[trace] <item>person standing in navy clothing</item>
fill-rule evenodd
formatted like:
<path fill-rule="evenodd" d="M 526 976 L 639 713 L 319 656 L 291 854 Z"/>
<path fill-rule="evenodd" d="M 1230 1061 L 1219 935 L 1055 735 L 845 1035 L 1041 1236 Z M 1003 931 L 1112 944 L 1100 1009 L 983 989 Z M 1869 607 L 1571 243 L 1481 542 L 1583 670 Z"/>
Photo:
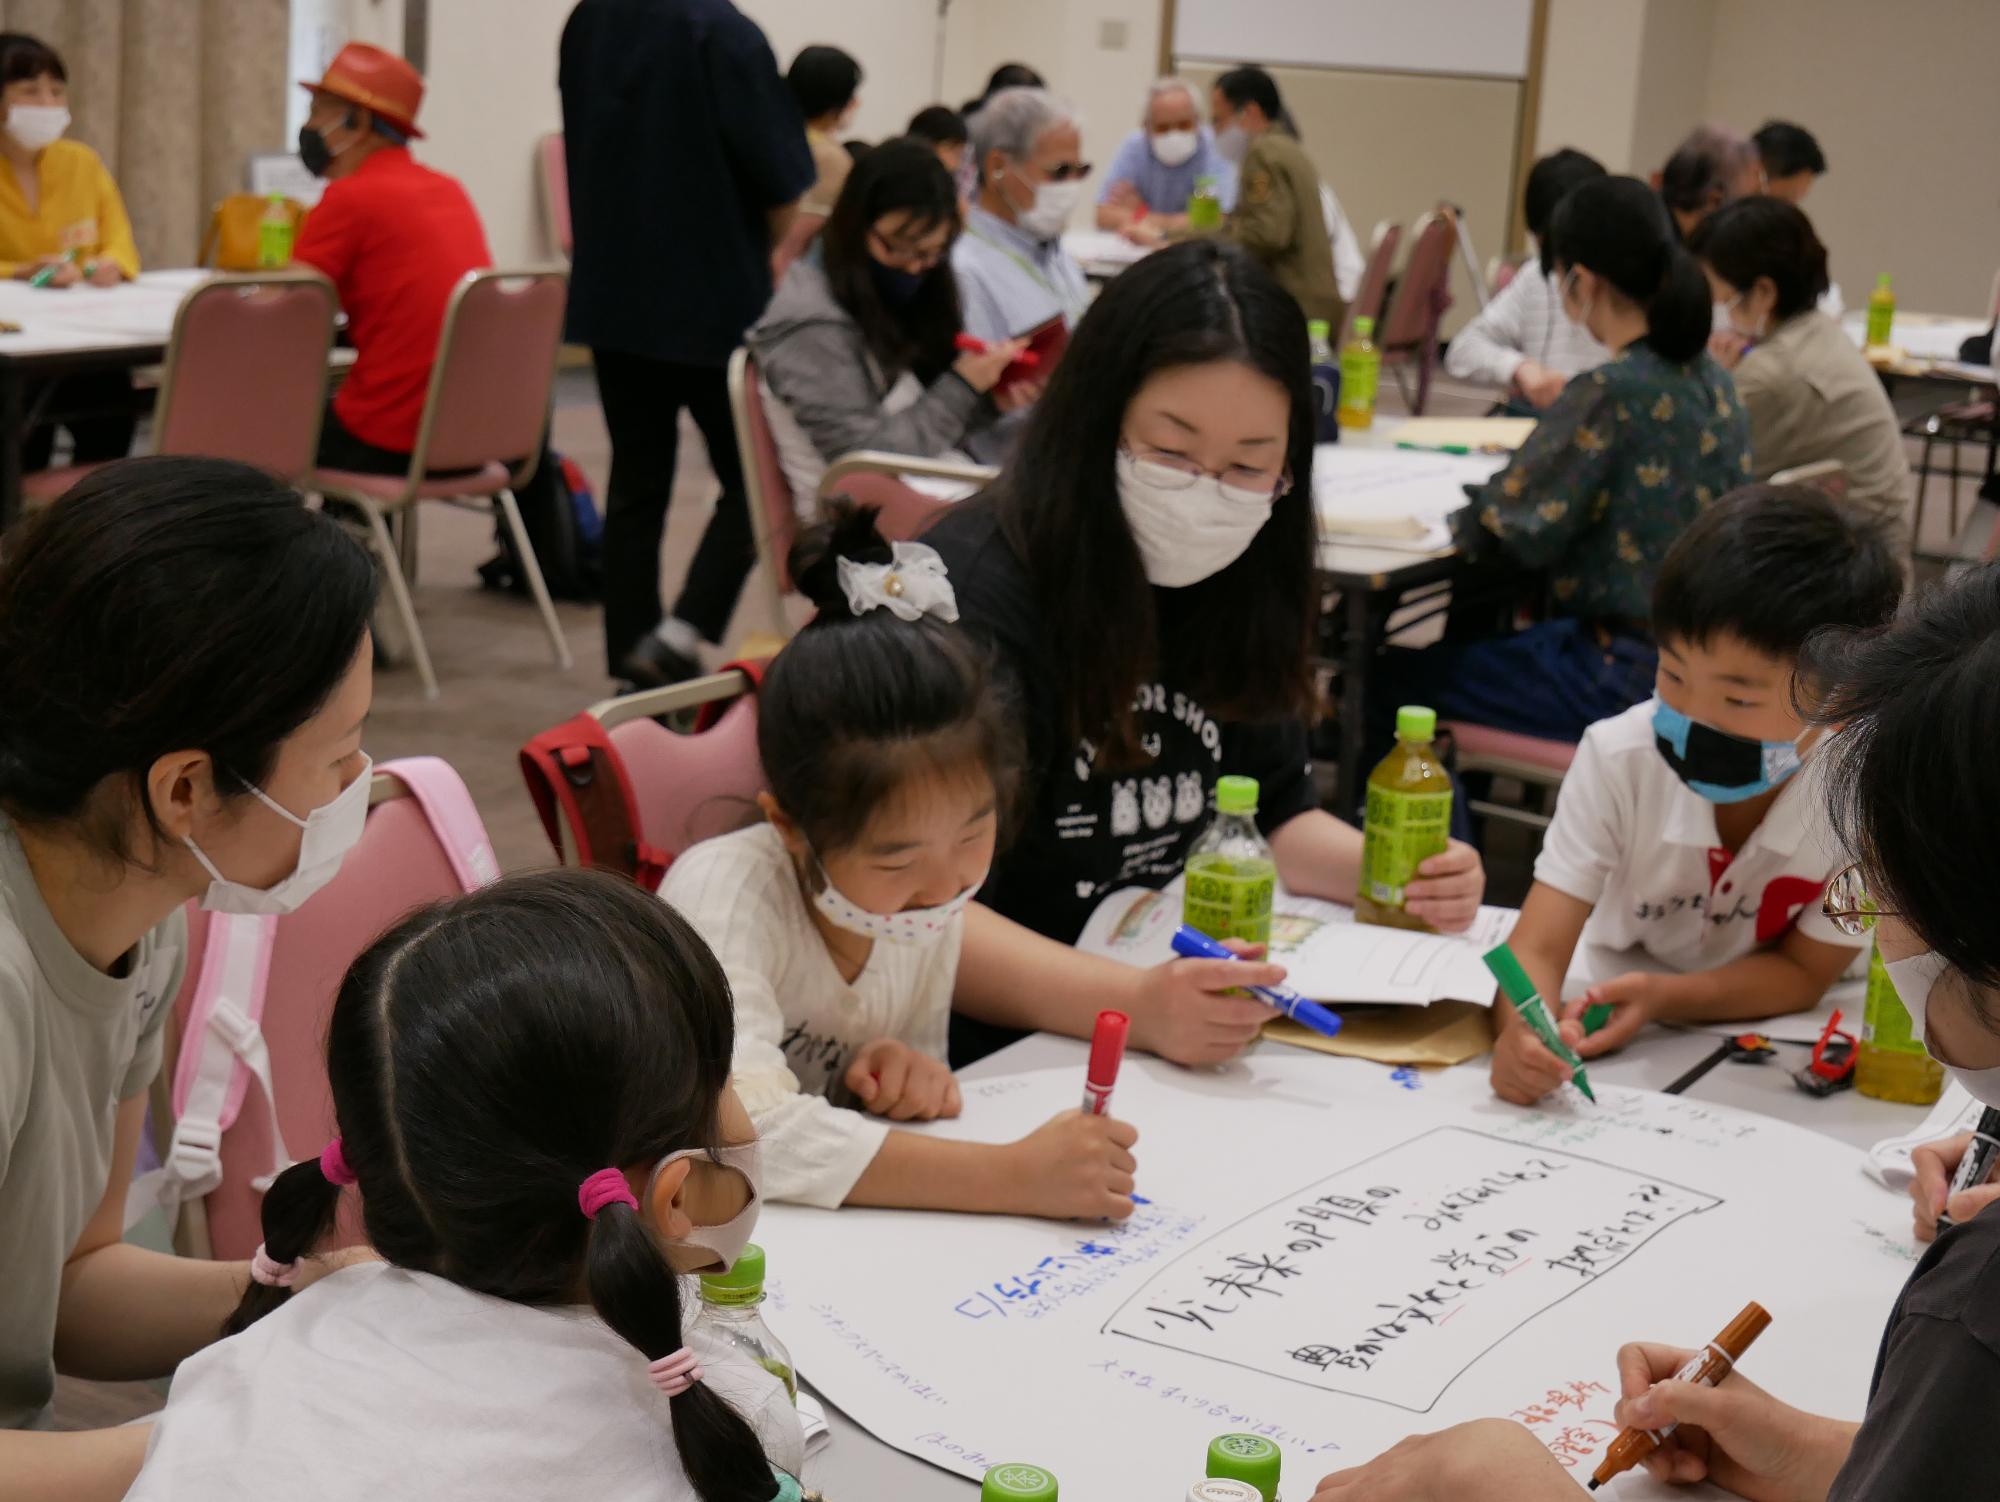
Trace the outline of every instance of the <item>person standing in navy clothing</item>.
<path fill-rule="evenodd" d="M 726 0 L 581 0 L 564 26 L 559 71 L 574 244 L 567 338 L 591 349 L 612 452 L 604 543 L 607 665 L 613 675 L 647 687 L 697 675 L 699 643 L 720 641 L 753 561 L 753 544 L 726 383 L 726 363 L 771 296 L 770 257 L 816 175 L 802 120 L 762 31 Z M 679 412 L 685 407 L 699 428 L 722 491 L 671 615 L 660 606 L 659 557 L 676 467 Z"/>

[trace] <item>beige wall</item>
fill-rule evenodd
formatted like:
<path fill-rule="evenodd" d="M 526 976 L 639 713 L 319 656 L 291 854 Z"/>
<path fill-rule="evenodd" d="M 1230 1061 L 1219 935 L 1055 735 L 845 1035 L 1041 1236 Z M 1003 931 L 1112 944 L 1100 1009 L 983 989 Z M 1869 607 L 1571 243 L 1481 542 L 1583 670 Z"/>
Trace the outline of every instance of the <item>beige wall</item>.
<path fill-rule="evenodd" d="M 1891 271 L 1902 307 L 1985 316 L 2000 250 L 2000 199 L 1993 169 L 1993 143 L 2000 140 L 2000 4 L 1982 0 L 1759 0 L 1755 5 L 1729 1 L 1716 7 L 1706 104 L 1711 115 L 1750 131 L 1772 116 L 1802 123 L 1819 138 L 1831 166 L 1805 206 L 1831 252 L 1831 268 L 1851 306 L 1861 302 L 1880 271 Z"/>
<path fill-rule="evenodd" d="M 1618 172 L 1628 168 L 1633 156 L 1634 101 L 1638 95 L 1648 0 L 1549 0 L 1535 155 L 1566 146 L 1586 152 Z"/>

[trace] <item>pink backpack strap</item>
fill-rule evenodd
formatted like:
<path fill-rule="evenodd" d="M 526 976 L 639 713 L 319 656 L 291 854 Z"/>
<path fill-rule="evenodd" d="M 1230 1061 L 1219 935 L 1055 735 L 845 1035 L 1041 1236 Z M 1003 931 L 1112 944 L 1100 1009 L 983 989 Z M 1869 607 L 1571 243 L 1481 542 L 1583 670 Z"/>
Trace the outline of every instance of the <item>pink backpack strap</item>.
<path fill-rule="evenodd" d="M 274 1158 L 268 1173 L 255 1181 L 262 1188 L 289 1164 L 276 1114 L 268 1052 L 259 1026 L 278 923 L 276 917 L 218 914 L 211 916 L 202 964 L 182 1035 L 172 1094 L 175 1128 L 159 1168 L 132 1180 L 126 1203 L 127 1228 L 157 1204 L 172 1216 L 183 1201 L 205 1197 L 222 1182 L 220 1141 L 241 1112 L 251 1079 L 258 1081 L 269 1122 Z"/>
<path fill-rule="evenodd" d="M 500 871 L 480 816 L 460 775 L 444 759 L 424 756 L 399 759 L 382 764 L 377 771 L 395 777 L 405 785 L 421 807 L 463 890 L 470 892 L 497 879 Z"/>

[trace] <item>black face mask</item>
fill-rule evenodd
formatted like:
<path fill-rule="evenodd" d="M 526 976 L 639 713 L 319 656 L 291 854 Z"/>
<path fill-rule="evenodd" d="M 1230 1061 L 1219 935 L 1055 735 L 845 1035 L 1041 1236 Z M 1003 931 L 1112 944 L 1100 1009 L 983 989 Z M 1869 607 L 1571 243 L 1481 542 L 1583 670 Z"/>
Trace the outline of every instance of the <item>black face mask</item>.
<path fill-rule="evenodd" d="M 298 153 L 305 169 L 316 177 L 323 177 L 333 161 L 333 154 L 321 132 L 309 124 L 301 126 L 298 135 Z"/>
<path fill-rule="evenodd" d="M 870 257 L 870 272 L 876 288 L 886 303 L 892 306 L 906 305 L 918 294 L 924 283 L 925 275 L 886 265 Z"/>

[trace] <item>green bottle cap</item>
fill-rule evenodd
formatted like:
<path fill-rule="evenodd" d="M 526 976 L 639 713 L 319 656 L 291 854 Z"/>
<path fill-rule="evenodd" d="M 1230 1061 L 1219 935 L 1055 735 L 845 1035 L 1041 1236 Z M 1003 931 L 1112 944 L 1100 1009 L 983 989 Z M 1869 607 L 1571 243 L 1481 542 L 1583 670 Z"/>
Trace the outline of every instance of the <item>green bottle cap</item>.
<path fill-rule="evenodd" d="M 1237 775 L 1219 777 L 1216 786 L 1216 805 L 1218 812 L 1226 814 L 1255 814 L 1258 805 L 1259 785 L 1255 778 Z"/>
<path fill-rule="evenodd" d="M 1430 742 L 1436 737 L 1437 713 L 1429 707 L 1414 705 L 1399 706 L 1396 717 L 1396 733 L 1399 740 L 1419 742 Z"/>
<path fill-rule="evenodd" d="M 1031 1464 L 1015 1462 L 994 1466 L 986 1472 L 982 1481 L 981 1502 L 1058 1502 L 1058 1486 L 1056 1478 L 1047 1470 Z"/>
<path fill-rule="evenodd" d="M 1891 283 L 1891 273 L 1883 272 L 1878 274 L 1877 286 L 1884 289 L 1890 288 Z"/>
<path fill-rule="evenodd" d="M 1375 327 L 1375 321 L 1372 317 L 1360 316 L 1355 319 L 1354 328 L 1356 336 L 1362 339 L 1367 339 L 1371 337 Z"/>
<path fill-rule="evenodd" d="M 766 1259 L 763 1250 L 754 1243 L 748 1243 L 731 1268 L 724 1272 L 704 1275 L 700 1279 L 702 1297 L 705 1302 L 724 1306 L 754 1303 L 762 1298 L 766 1273 Z"/>
<path fill-rule="evenodd" d="M 1279 1490 L 1281 1451 L 1271 1440 L 1257 1435 L 1237 1433 L 1220 1436 L 1213 1440 L 1208 1449 L 1207 1472 L 1210 1477 L 1234 1479 L 1248 1483 L 1256 1488 L 1265 1502 L 1275 1502 Z"/>
<path fill-rule="evenodd" d="M 1308 324 L 1309 338 L 1317 340 L 1324 340 L 1330 338 L 1331 328 L 1330 322 L 1326 320 L 1310 320 Z"/>

